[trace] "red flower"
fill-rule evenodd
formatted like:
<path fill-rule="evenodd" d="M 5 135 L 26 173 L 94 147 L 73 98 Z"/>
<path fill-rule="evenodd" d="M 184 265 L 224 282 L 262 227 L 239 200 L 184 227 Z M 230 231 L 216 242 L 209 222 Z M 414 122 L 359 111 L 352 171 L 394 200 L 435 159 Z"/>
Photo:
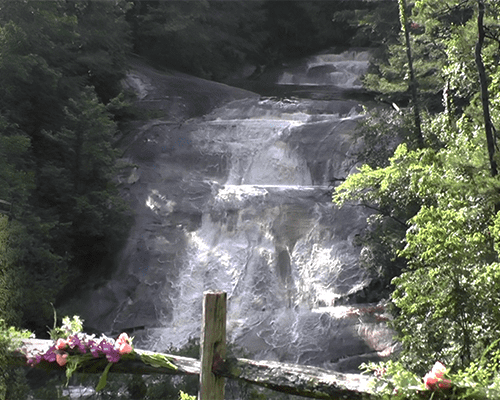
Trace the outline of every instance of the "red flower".
<path fill-rule="evenodd" d="M 436 362 L 431 371 L 426 374 L 423 379 L 427 389 L 434 390 L 438 388 L 447 389 L 451 387 L 451 381 L 443 378 L 446 371 L 446 367 L 438 361 Z"/>

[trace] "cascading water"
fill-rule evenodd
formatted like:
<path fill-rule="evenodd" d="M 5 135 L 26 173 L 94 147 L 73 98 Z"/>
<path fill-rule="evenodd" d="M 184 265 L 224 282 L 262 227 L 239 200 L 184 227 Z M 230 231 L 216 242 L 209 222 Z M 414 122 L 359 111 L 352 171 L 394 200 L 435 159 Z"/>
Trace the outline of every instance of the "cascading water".
<path fill-rule="evenodd" d="M 284 72 L 279 79 L 278 83 L 282 85 L 310 85 L 314 86 L 331 85 L 341 88 L 348 89 L 362 88 L 362 84 L 360 78 L 366 71 L 370 56 L 369 52 L 363 51 L 349 51 L 339 54 L 322 54 L 309 58 L 306 62 L 299 65 Z"/>
<path fill-rule="evenodd" d="M 332 204 L 327 188 L 332 179 L 345 177 L 353 167 L 354 134 L 360 115 L 360 107 L 355 101 L 282 98 L 261 98 L 248 92 L 196 80 L 198 86 L 211 85 L 205 96 L 220 97 L 224 91 L 234 90 L 233 100 L 200 117 L 179 122 L 169 118 L 138 122 L 126 150 L 127 159 L 135 165 L 122 179 L 124 197 L 129 200 L 136 214 L 136 221 L 120 259 L 120 267 L 111 281 L 88 295 L 80 312 L 93 325 L 112 331 L 135 327 L 138 346 L 160 351 L 181 347 L 200 333 L 202 295 L 205 290 L 222 290 L 228 292 L 228 338 L 230 343 L 255 358 L 319 365 L 336 369 L 352 369 L 367 357 L 388 354 L 392 345 L 382 308 L 372 304 L 345 305 L 346 299 L 362 292 L 371 279 L 358 265 L 359 249 L 353 246 L 353 239 L 364 228 L 367 215 L 358 208 L 337 209 Z M 307 60 L 305 66 L 283 71 L 277 84 L 314 85 L 355 88 L 368 64 L 368 52 L 351 52 L 342 54 L 324 54 Z M 174 82 L 187 78 L 163 76 L 147 68 L 132 71 L 127 82 L 141 94 L 139 104 L 159 103 L 178 110 L 188 107 L 185 96 L 172 96 Z M 170 91 L 161 88 L 169 83 Z"/>

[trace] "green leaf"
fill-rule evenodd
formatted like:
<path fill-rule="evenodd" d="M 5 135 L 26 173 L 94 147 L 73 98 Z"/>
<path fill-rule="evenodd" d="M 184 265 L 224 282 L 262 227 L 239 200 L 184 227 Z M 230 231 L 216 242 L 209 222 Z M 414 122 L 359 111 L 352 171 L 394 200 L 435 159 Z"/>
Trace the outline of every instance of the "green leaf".
<path fill-rule="evenodd" d="M 173 364 L 168 358 L 167 356 L 160 354 L 141 354 L 141 359 L 144 363 L 152 366 L 156 368 L 160 368 L 161 367 L 176 370 L 179 368 Z"/>
<path fill-rule="evenodd" d="M 68 385 L 69 381 L 69 380 L 73 374 L 77 369 L 81 362 L 81 357 L 77 356 L 69 356 L 68 359 L 66 366 L 66 378 L 67 376 L 66 386 Z"/>
<path fill-rule="evenodd" d="M 95 390 L 98 392 L 102 390 L 105 386 L 107 382 L 107 376 L 110 369 L 113 364 L 113 363 L 110 362 L 106 367 L 103 372 L 103 373 L 100 378 L 99 382 Z"/>

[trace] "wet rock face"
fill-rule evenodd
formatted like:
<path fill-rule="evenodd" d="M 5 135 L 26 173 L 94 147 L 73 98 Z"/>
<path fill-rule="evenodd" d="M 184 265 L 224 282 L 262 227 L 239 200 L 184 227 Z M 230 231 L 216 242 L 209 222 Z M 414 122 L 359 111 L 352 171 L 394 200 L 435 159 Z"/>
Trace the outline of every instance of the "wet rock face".
<path fill-rule="evenodd" d="M 385 327 L 385 310 L 364 317 L 362 305 L 335 307 L 370 285 L 370 278 L 358 265 L 359 249 L 352 246 L 353 238 L 364 228 L 366 215 L 357 208 L 335 209 L 331 203 L 327 185 L 334 178 L 344 177 L 353 170 L 354 134 L 359 117 L 360 106 L 352 101 L 338 101 L 261 98 L 254 93 L 178 74 L 163 74 L 135 62 L 126 82 L 138 94 L 138 107 L 153 110 L 158 118 L 134 122 L 122 142 L 125 158 L 132 165 L 119 177 L 123 196 L 130 204 L 135 214 L 135 224 L 118 259 L 119 267 L 111 281 L 80 299 L 74 309 L 86 319 L 87 324 L 108 332 L 136 328 L 136 342 L 140 347 L 163 351 L 171 347 L 180 347 L 199 335 L 203 290 L 225 290 L 228 294 L 228 338 L 233 344 L 256 357 L 311 364 L 349 370 L 368 358 L 390 353 L 390 333 Z M 320 79 L 320 73 L 338 73 L 339 65 L 321 66 L 313 68 L 314 79 Z"/>
<path fill-rule="evenodd" d="M 136 105 L 141 109 L 152 111 L 154 115 L 161 115 L 162 119 L 172 122 L 181 122 L 190 118 L 203 116 L 219 106 L 236 99 L 256 97 L 255 93 L 194 77 L 174 71 L 160 72 L 138 60 L 131 60 L 129 73 L 123 83 L 125 88 L 135 93 L 138 101 Z"/>

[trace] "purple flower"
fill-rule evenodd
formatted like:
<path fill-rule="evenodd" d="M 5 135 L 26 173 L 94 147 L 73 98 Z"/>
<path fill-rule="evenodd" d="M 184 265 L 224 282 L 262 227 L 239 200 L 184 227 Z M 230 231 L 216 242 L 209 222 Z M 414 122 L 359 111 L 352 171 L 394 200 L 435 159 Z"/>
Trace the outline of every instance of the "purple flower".
<path fill-rule="evenodd" d="M 33 367 L 38 364 L 42 361 L 42 355 L 38 354 L 33 358 L 28 358 L 27 360 L 27 364 L 32 367 Z"/>
<path fill-rule="evenodd" d="M 101 354 L 105 355 L 108 361 L 114 363 L 118 362 L 120 359 L 120 348 L 121 350 L 124 344 L 131 348 L 128 336 L 125 342 L 123 338 L 122 343 L 106 337 L 102 337 L 98 343 L 93 336 L 82 334 L 74 334 L 68 337 L 67 341 L 63 340 L 58 341 L 43 354 L 27 356 L 27 364 L 33 366 L 44 360 L 48 362 L 58 362 L 59 365 L 66 365 L 68 354 L 62 351 L 60 348 L 68 346 L 72 349 L 78 348 L 81 354 L 87 353 L 89 350 L 93 357 L 98 358 Z"/>
<path fill-rule="evenodd" d="M 114 347 L 114 343 L 112 343 L 106 340 L 107 339 L 102 339 L 98 346 L 98 348 L 101 352 L 105 354 L 109 362 L 113 362 L 114 363 L 119 361 L 120 357 L 119 350 Z"/>
<path fill-rule="evenodd" d="M 97 347 L 101 352 L 105 354 L 109 362 L 118 362 L 120 359 L 120 354 L 118 350 L 119 349 L 115 349 L 114 343 L 112 343 L 106 340 L 107 339 L 102 339 L 98 346 Z"/>
<path fill-rule="evenodd" d="M 81 353 L 86 353 L 87 350 L 86 349 L 84 344 L 80 339 L 77 334 L 76 334 L 69 337 L 69 343 L 71 348 L 73 348 L 78 347 Z"/>
<path fill-rule="evenodd" d="M 120 357 L 119 351 L 113 348 L 112 351 L 107 352 L 106 354 L 106 358 L 107 358 L 109 362 L 111 362 L 115 363 L 119 361 Z"/>
<path fill-rule="evenodd" d="M 56 355 L 55 350 L 56 350 L 55 346 L 51 346 L 48 350 L 43 356 L 43 359 L 47 361 L 48 362 L 55 362 L 56 360 Z"/>
<path fill-rule="evenodd" d="M 87 345 L 93 357 L 97 358 L 98 356 L 99 358 L 99 349 L 98 345 L 95 341 L 91 340 L 90 339 L 87 343 Z"/>
<path fill-rule="evenodd" d="M 112 349 L 113 349 L 114 345 L 110 343 L 105 339 L 102 339 L 99 344 L 98 347 L 98 348 L 101 352 L 106 353 Z"/>

